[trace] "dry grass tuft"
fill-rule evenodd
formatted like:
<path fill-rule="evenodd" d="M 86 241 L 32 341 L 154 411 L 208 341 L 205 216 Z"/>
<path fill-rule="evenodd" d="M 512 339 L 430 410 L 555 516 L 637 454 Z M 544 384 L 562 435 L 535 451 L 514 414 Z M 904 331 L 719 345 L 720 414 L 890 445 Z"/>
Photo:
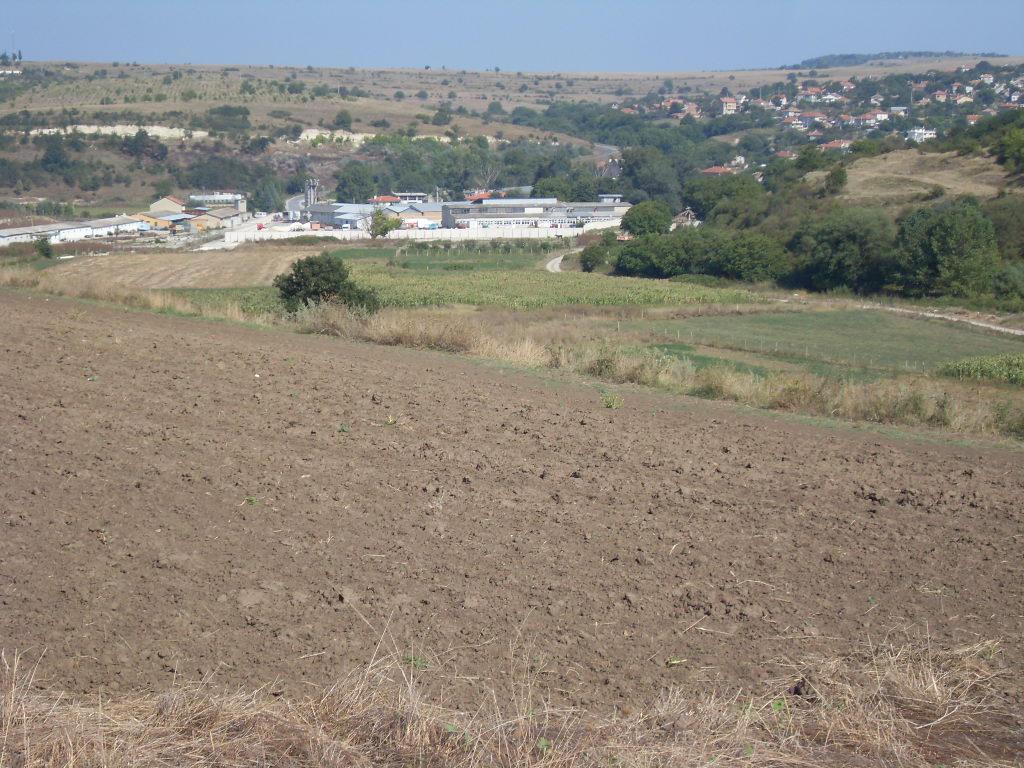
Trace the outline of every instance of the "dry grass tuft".
<path fill-rule="evenodd" d="M 19 660 L 0 663 L 0 765 L 21 768 L 60 766 L 339 766 L 444 766 L 448 768 L 572 768 L 615 765 L 630 768 L 670 766 L 892 766 L 926 768 L 939 764 L 1011 766 L 1024 748 L 1020 729 L 1002 708 L 997 693 L 997 647 L 990 642 L 952 650 L 933 649 L 927 641 L 869 647 L 846 658 L 816 659 L 792 664 L 793 675 L 775 682 L 764 695 L 742 698 L 670 689 L 649 711 L 600 716 L 547 708 L 527 683 L 509 711 L 485 693 L 477 712 L 454 711 L 439 704 L 444 692 L 429 695 L 395 658 L 381 661 L 306 700 L 289 702 L 264 692 L 221 694 L 207 682 L 180 686 L 163 693 L 110 700 L 92 696 L 75 698 L 38 688 L 32 670 L 19 669 Z"/>

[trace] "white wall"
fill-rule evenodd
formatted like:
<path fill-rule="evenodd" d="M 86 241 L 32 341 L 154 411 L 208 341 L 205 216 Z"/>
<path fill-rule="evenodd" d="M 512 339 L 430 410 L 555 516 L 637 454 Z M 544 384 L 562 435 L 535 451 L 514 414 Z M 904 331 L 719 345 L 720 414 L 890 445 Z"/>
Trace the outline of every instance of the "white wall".
<path fill-rule="evenodd" d="M 430 230 L 402 229 L 391 232 L 385 240 L 428 240 L 451 241 L 503 239 L 536 239 L 573 238 L 584 232 L 619 226 L 620 220 L 592 222 L 581 228 L 492 227 L 469 229 L 440 229 Z M 230 231 L 225 233 L 225 242 L 234 243 L 284 239 L 311 235 L 319 237 L 346 241 L 367 239 L 367 233 L 362 230 L 322 230 L 279 231 L 263 230 L 238 232 Z"/>

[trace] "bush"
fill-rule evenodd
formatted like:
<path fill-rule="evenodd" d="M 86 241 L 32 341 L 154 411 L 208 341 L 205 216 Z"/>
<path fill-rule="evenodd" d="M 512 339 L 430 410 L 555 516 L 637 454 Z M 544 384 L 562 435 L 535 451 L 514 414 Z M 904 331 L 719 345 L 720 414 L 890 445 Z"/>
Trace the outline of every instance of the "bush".
<path fill-rule="evenodd" d="M 48 237 L 42 236 L 35 240 L 34 245 L 34 250 L 39 258 L 49 259 L 53 259 L 55 255 L 54 249 Z"/>
<path fill-rule="evenodd" d="M 272 285 L 279 291 L 282 302 L 290 313 L 302 307 L 320 303 L 337 303 L 375 313 L 380 307 L 380 302 L 375 292 L 355 285 L 350 278 L 348 268 L 342 260 L 325 251 L 320 254 L 298 260 L 293 264 L 290 272 L 279 274 Z"/>

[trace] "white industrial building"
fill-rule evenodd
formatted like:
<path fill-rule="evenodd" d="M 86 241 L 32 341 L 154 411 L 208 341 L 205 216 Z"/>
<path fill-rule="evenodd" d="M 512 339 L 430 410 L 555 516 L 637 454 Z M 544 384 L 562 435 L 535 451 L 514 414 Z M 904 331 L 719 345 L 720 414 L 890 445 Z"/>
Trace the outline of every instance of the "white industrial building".
<path fill-rule="evenodd" d="M 16 243 L 33 242 L 43 236 L 55 244 L 80 241 L 93 238 L 114 237 L 118 235 L 137 234 L 142 227 L 142 221 L 126 216 L 121 216 L 81 222 L 60 222 L 23 227 L 0 229 L 0 247 Z"/>
<path fill-rule="evenodd" d="M 442 226 L 450 228 L 523 227 L 576 228 L 595 222 L 610 222 L 619 220 L 630 207 L 617 196 L 603 196 L 602 200 L 595 202 L 561 202 L 554 198 L 532 198 L 516 199 L 496 198 L 444 204 Z"/>

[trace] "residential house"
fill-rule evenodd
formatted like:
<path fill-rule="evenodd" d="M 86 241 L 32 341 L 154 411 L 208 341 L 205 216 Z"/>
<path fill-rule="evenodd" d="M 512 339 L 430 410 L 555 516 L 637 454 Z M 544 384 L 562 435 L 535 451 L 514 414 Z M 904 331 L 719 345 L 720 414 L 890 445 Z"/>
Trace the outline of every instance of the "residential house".
<path fill-rule="evenodd" d="M 919 143 L 936 138 L 937 134 L 936 130 L 932 128 L 920 127 L 915 127 L 906 132 L 906 139 Z"/>
<path fill-rule="evenodd" d="M 704 169 L 699 172 L 702 176 L 719 177 L 726 175 L 735 173 L 732 169 L 724 166 L 713 166 Z"/>
<path fill-rule="evenodd" d="M 828 121 L 828 116 L 821 112 L 809 111 L 811 112 L 804 112 L 800 115 L 799 119 L 805 128 L 811 128 L 814 124 L 827 125 Z"/>
<path fill-rule="evenodd" d="M 680 227 L 698 227 L 701 223 L 696 214 L 689 206 L 679 214 L 674 217 L 669 231 L 672 231 Z"/>

